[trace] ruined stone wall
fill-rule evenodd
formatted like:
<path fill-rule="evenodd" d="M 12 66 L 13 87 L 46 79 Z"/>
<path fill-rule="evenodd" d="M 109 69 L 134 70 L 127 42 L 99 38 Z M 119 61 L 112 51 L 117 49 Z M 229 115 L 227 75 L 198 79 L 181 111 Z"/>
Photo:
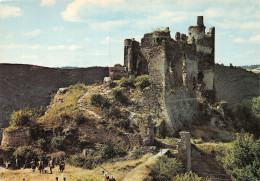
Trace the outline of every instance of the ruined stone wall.
<path fill-rule="evenodd" d="M 19 128 L 19 129 L 8 131 L 4 130 L 3 133 L 2 141 L 1 146 L 8 147 L 17 147 L 23 145 L 30 145 L 31 143 L 31 132 L 29 128 Z"/>
<path fill-rule="evenodd" d="M 198 113 L 198 107 L 199 101 L 211 100 L 215 98 L 214 81 L 214 49 L 215 29 L 211 28 L 209 32 L 205 35 L 205 27 L 203 23 L 203 17 L 199 16 L 197 22 L 197 26 L 191 26 L 189 29 L 189 36 L 177 32 L 175 36 L 175 40 L 171 38 L 169 27 L 164 31 L 157 31 L 145 34 L 141 41 L 140 47 L 137 46 L 133 49 L 133 46 L 125 52 L 125 66 L 131 66 L 127 69 L 137 71 L 136 75 L 140 74 L 136 62 L 142 62 L 147 64 L 149 76 L 150 76 L 152 85 L 152 91 L 156 91 L 158 103 L 160 104 L 162 110 L 161 114 L 165 117 L 169 135 L 175 134 L 183 125 L 188 124 L 193 121 Z M 128 38 L 125 42 L 129 43 Z M 136 50 L 140 48 L 140 52 Z M 138 56 L 134 55 L 138 52 Z"/>
<path fill-rule="evenodd" d="M 30 65 L 8 64 L 0 64 L 0 127 L 4 127 L 8 125 L 8 118 L 10 114 L 13 110 L 22 109 L 28 105 L 33 106 L 48 106 L 52 95 L 61 87 L 65 87 L 80 82 L 87 84 L 93 84 L 97 80 L 103 81 L 104 77 L 109 76 L 109 72 L 108 67 L 94 67 L 86 68 L 70 69 L 52 68 L 42 67 Z"/>

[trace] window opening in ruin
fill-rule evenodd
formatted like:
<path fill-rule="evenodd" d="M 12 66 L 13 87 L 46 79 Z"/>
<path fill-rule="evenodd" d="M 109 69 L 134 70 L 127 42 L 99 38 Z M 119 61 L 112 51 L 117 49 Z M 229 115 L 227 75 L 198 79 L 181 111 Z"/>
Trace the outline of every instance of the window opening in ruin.
<path fill-rule="evenodd" d="M 186 60 L 184 57 L 182 64 L 182 75 L 183 81 L 183 85 L 186 85 Z M 185 58 L 185 55 L 184 56 Z"/>
<path fill-rule="evenodd" d="M 203 73 L 201 72 L 199 72 L 198 75 L 198 83 L 201 84 L 204 77 Z"/>
<path fill-rule="evenodd" d="M 193 78 L 193 90 L 197 89 L 196 88 L 196 80 L 194 76 Z"/>

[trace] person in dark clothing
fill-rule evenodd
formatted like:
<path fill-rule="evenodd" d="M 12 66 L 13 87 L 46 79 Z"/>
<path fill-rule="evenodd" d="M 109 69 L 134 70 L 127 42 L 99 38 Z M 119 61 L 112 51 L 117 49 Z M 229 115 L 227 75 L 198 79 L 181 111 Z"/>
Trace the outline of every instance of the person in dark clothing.
<path fill-rule="evenodd" d="M 44 168 L 44 164 L 42 159 L 40 159 L 40 161 L 38 163 L 38 169 L 40 173 L 43 173 Z"/>
<path fill-rule="evenodd" d="M 50 160 L 49 164 L 50 170 L 50 174 L 52 174 L 52 170 L 54 167 L 54 165 L 53 160 Z"/>
<path fill-rule="evenodd" d="M 65 169 L 65 162 L 62 160 L 60 163 L 59 168 L 61 173 L 63 173 L 63 172 Z"/>
<path fill-rule="evenodd" d="M 34 173 L 36 168 L 36 163 L 34 159 L 31 161 L 31 167 L 33 171 Z"/>

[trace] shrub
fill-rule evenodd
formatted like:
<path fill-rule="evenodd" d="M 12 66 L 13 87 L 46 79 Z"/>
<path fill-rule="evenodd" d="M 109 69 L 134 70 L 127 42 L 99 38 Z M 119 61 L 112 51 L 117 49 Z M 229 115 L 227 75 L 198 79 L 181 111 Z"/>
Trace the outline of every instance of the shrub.
<path fill-rule="evenodd" d="M 120 118 L 122 117 L 122 116 L 120 111 L 117 107 L 113 106 L 109 107 L 111 108 L 105 110 L 106 116 L 108 118 L 117 118 L 115 119 Z"/>
<path fill-rule="evenodd" d="M 114 100 L 115 98 L 115 100 L 120 102 L 123 103 L 127 103 L 128 102 L 128 98 L 124 95 L 122 89 L 121 91 L 120 87 L 115 87 L 117 88 L 113 88 L 110 93 L 112 96 Z"/>
<path fill-rule="evenodd" d="M 125 149 L 124 151 L 121 145 L 114 143 L 109 140 L 106 140 L 104 143 L 104 145 L 100 151 L 101 155 L 102 155 L 102 159 L 107 160 L 112 158 L 124 156 L 126 153 Z"/>
<path fill-rule="evenodd" d="M 91 105 L 98 107 L 104 108 L 108 108 L 110 107 L 110 103 L 108 99 L 104 97 L 100 94 L 93 94 L 90 99 L 91 103 Z"/>
<path fill-rule="evenodd" d="M 132 76 L 126 77 L 122 77 L 119 82 L 120 82 L 120 86 L 123 87 L 134 87 L 135 81 L 135 77 L 131 75 Z"/>
<path fill-rule="evenodd" d="M 76 111 L 73 115 L 73 119 L 77 125 L 83 124 L 83 123 L 87 121 L 87 119 L 81 111 Z"/>
<path fill-rule="evenodd" d="M 32 108 L 28 106 L 25 109 L 21 109 L 17 111 L 13 111 L 13 112 L 10 117 L 10 123 L 9 121 L 10 126 L 34 126 L 36 124 L 35 119 L 43 115 L 44 113 L 44 109 L 42 107 L 38 108 Z"/>
<path fill-rule="evenodd" d="M 92 169 L 96 167 L 99 162 L 99 159 L 98 159 L 94 157 L 86 157 L 80 154 L 76 154 L 78 155 L 72 155 L 67 159 L 66 160 L 67 163 L 76 167 L 80 167 L 88 169 Z"/>
<path fill-rule="evenodd" d="M 145 89 L 143 88 L 150 86 L 151 83 L 149 75 L 140 75 L 142 76 L 138 76 L 135 80 L 136 83 L 134 84 L 136 88 L 137 87 L 141 89 Z"/>
<path fill-rule="evenodd" d="M 60 150 L 63 150 L 64 148 L 64 144 L 63 146 L 64 141 L 64 137 L 60 136 L 56 136 L 52 138 L 51 143 L 52 148 Z"/>
<path fill-rule="evenodd" d="M 257 103 L 258 98 L 254 98 L 253 100 L 246 100 L 244 101 L 240 104 L 235 107 L 234 114 L 234 119 L 232 123 L 232 126 L 238 131 L 245 130 L 243 131 L 248 132 L 255 135 L 257 137 L 259 137 L 260 136 L 259 127 L 260 118 L 256 116 L 259 114 L 258 109 L 259 109 Z"/>
<path fill-rule="evenodd" d="M 208 179 L 200 177 L 196 174 L 194 173 L 191 172 L 187 173 L 179 175 L 179 174 L 173 178 L 173 181 L 210 181 L 210 179 Z"/>
<path fill-rule="evenodd" d="M 121 119 L 114 120 L 113 123 L 114 125 L 119 127 L 123 129 L 127 129 L 129 126 L 129 121 L 130 120 L 126 119 L 121 118 Z"/>
<path fill-rule="evenodd" d="M 254 115 L 258 118 L 260 118 L 260 96 L 258 97 L 256 97 L 252 99 L 252 111 Z"/>
<path fill-rule="evenodd" d="M 42 138 L 38 139 L 36 142 L 38 147 L 42 149 L 42 150 L 46 150 L 47 146 L 46 148 L 47 144 L 46 146 L 46 140 Z"/>
<path fill-rule="evenodd" d="M 260 176 L 260 144 L 256 141 L 254 140 L 253 135 L 245 134 L 244 136 L 242 135 L 237 134 L 237 137 L 233 144 L 233 147 L 230 154 L 227 155 L 224 160 L 224 167 L 229 175 L 231 176 L 232 180 L 241 180 L 245 181 L 250 180 L 259 180 Z"/>
<path fill-rule="evenodd" d="M 153 180 L 167 181 L 170 180 L 180 172 L 181 172 L 183 168 L 182 167 L 182 163 L 175 159 L 176 158 L 171 158 L 165 155 L 163 155 L 158 159 L 152 167 L 151 172 L 148 174 L 153 177 Z"/>
<path fill-rule="evenodd" d="M 19 167 L 23 165 L 25 166 L 29 166 L 29 164 L 31 160 L 36 158 L 37 156 L 36 152 L 32 150 L 31 146 L 22 146 L 18 147 L 14 152 L 13 155 L 19 159 L 21 165 L 19 165 L 17 166 Z"/>
<path fill-rule="evenodd" d="M 93 94 L 90 99 L 91 103 L 91 105 L 98 107 L 101 107 L 102 103 L 102 95 L 100 94 Z"/>

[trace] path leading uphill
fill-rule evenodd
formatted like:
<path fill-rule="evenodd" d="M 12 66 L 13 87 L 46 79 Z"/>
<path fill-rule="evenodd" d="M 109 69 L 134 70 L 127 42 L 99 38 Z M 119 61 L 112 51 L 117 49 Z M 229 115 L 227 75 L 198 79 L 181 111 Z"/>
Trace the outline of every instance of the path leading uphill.
<path fill-rule="evenodd" d="M 157 153 L 157 154 L 152 156 L 145 162 L 139 165 L 128 173 L 124 178 L 123 181 L 144 180 L 144 178 L 148 176 L 150 169 L 149 171 L 148 167 L 155 163 L 158 158 L 165 154 L 170 150 L 168 149 L 164 149 Z"/>

